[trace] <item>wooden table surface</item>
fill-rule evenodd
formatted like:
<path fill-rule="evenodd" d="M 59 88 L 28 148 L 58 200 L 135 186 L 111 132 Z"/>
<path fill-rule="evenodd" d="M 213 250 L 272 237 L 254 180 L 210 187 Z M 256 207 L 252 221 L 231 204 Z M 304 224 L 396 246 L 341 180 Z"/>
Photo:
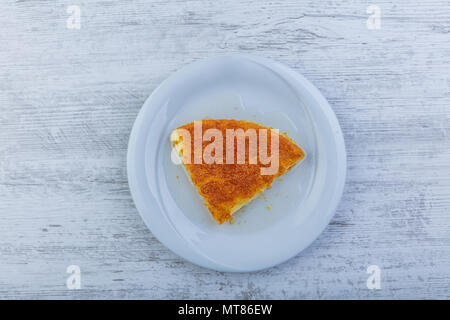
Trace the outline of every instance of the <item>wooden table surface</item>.
<path fill-rule="evenodd" d="M 231 1 L 183 0 L 7 1 L 0 4 L 0 298 L 134 298 L 141 299 L 234 298 L 238 299 L 275 298 L 389 298 L 450 298 L 450 2 L 440 0 L 363 1 L 235 0 Z M 159 83 L 182 66 L 197 60 L 231 52 L 244 52 L 272 58 L 288 65 L 304 75 L 320 89 L 336 113 L 344 133 L 348 155 L 348 175 L 344 195 L 333 220 L 320 237 L 307 249 L 286 263 L 261 272 L 235 274 L 210 271 L 194 265 L 175 255 L 157 240 L 145 226 L 134 205 L 128 187 L 126 171 L 127 141 L 135 118 L 144 101 Z M 81 289 L 70 290 L 66 285 L 68 265 L 79 265 L 81 272 Z M 368 265 L 380 266 L 381 290 L 369 290 L 366 285 Z M 369 4 L 381 8 L 381 29 L 367 28 Z M 66 9 L 73 5 L 80 7 L 80 29 L 73 28 L 72 11 Z"/>

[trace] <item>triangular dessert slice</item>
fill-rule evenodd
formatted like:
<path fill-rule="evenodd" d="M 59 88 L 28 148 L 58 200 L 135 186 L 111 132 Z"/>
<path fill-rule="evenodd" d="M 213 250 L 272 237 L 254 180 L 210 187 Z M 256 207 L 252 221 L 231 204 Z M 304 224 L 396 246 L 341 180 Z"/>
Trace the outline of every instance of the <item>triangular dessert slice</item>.
<path fill-rule="evenodd" d="M 182 162 L 191 181 L 205 202 L 214 219 L 220 224 L 226 221 L 231 221 L 232 216 L 235 212 L 258 196 L 261 192 L 270 187 L 274 179 L 282 175 L 305 157 L 305 152 L 293 141 L 286 135 L 275 130 L 251 121 L 225 120 L 217 120 L 207 119 L 188 123 L 178 128 L 173 131 L 170 138 L 173 146 Z M 265 148 L 265 152 L 260 152 Z"/>

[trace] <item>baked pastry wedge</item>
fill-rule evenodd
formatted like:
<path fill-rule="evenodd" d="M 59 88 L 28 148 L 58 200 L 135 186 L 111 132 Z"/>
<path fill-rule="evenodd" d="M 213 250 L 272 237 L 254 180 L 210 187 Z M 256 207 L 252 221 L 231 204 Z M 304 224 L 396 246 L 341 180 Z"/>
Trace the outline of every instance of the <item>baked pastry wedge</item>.
<path fill-rule="evenodd" d="M 180 159 L 193 185 L 203 199 L 213 218 L 220 224 L 231 220 L 234 213 L 257 197 L 261 192 L 270 187 L 275 179 L 283 174 L 305 157 L 305 152 L 292 140 L 285 134 L 281 133 L 276 130 L 251 121 L 219 119 L 221 120 L 205 119 L 188 123 L 174 130 L 171 134 L 170 138 L 173 148 Z"/>

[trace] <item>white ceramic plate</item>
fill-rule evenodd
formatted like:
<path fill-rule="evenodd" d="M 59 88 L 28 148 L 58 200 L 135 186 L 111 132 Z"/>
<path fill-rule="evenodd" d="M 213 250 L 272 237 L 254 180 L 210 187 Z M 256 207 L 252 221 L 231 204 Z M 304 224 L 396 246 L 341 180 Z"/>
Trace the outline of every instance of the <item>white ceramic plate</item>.
<path fill-rule="evenodd" d="M 164 81 L 146 101 L 136 120 L 130 137 L 128 153 L 128 176 L 130 188 L 136 206 L 146 224 L 155 236 L 171 250 L 186 259 L 201 266 L 217 270 L 242 272 L 259 270 L 276 265 L 296 255 L 315 240 L 330 221 L 342 194 L 346 171 L 346 157 L 343 136 L 337 120 L 327 101 L 313 85 L 292 69 L 267 59 L 248 55 L 236 54 L 198 62 L 185 67 Z M 213 220 L 201 199 L 190 183 L 181 166 L 171 162 L 170 132 L 181 124 L 208 118 L 252 120 L 286 133 L 308 153 L 306 159 L 276 181 L 269 190 L 235 214 L 234 223 L 219 225 Z"/>

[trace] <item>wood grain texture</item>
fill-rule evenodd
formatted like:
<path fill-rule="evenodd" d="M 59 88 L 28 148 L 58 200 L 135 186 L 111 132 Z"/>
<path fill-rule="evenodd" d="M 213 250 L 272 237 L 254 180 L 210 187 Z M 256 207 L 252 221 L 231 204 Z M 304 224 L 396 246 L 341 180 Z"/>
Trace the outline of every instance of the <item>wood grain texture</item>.
<path fill-rule="evenodd" d="M 24 1 L 0 2 L 0 209 L 0 298 L 127 298 L 148 299 L 223 298 L 228 299 L 287 298 L 450 298 L 450 2 L 441 0 L 419 1 L 329 1 L 267 0 L 211 1 L 202 0 L 156 1 Z M 145 99 L 162 80 L 181 67 L 196 60 L 230 52 L 246 52 L 271 58 L 287 64 L 310 79 L 323 93 L 334 109 L 344 132 L 348 154 L 348 176 L 344 196 L 335 216 L 326 230 L 308 249 L 284 264 L 261 272 L 242 274 L 219 273 L 198 267 L 174 255 L 152 236 L 136 211 L 127 185 L 126 166 L 127 140 L 134 120 Z M 80 265 L 82 274 L 82 290 L 66 289 L 66 267 L 72 264 Z M 366 267 L 372 263 L 381 267 L 381 290 L 368 290 Z M 381 7 L 381 30 L 368 30 L 366 9 L 371 3 Z M 68 5 L 79 5 L 81 9 L 81 30 L 66 29 Z"/>

